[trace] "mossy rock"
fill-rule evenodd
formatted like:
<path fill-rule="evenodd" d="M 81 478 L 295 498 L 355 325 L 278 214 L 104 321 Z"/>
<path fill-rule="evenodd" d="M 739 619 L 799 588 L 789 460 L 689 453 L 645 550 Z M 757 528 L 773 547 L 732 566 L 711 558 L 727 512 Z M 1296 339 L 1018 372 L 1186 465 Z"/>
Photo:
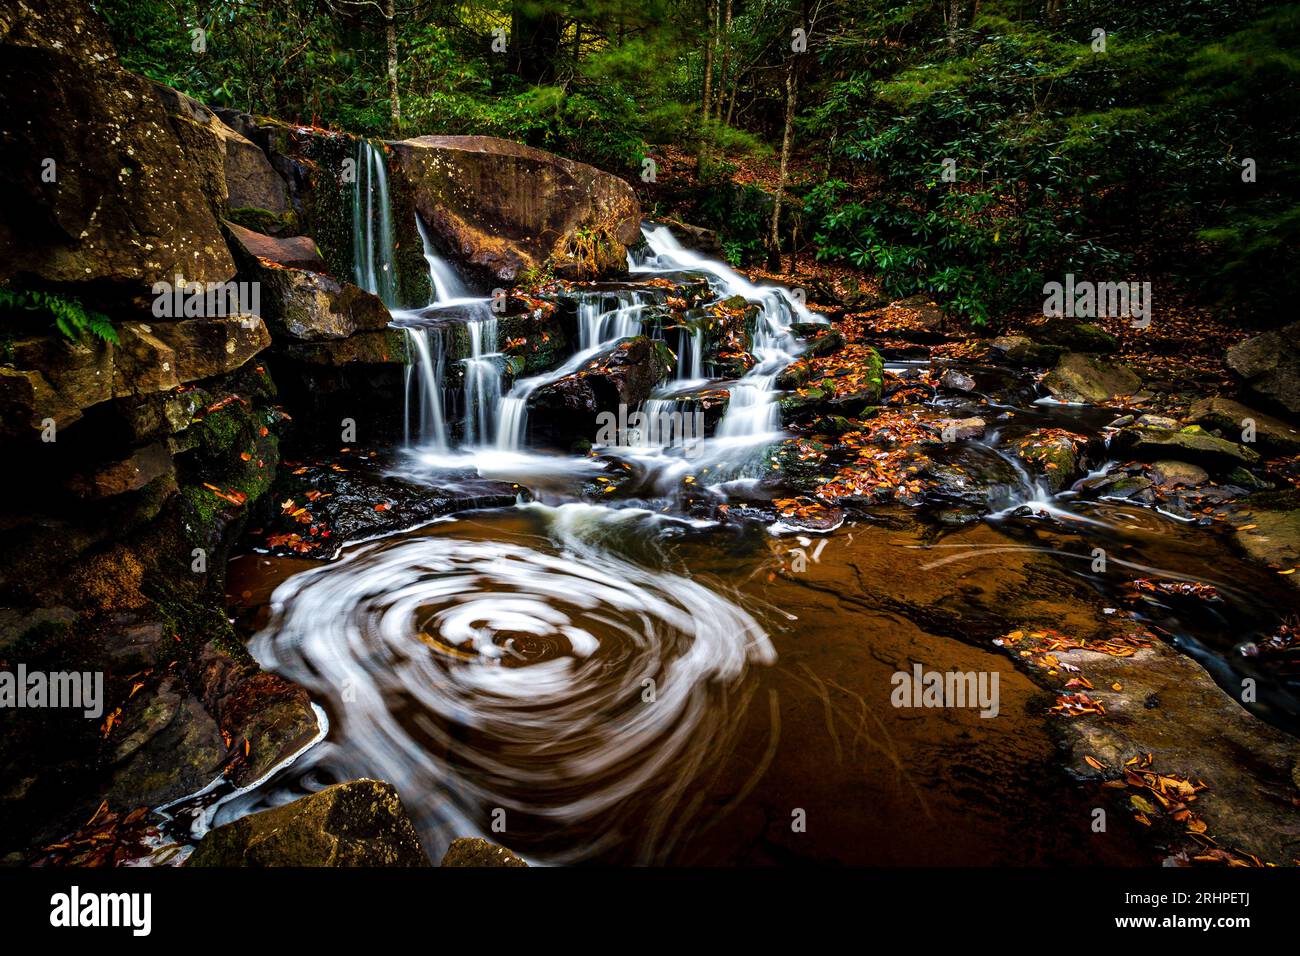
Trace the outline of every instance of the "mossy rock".
<path fill-rule="evenodd" d="M 195 867 L 303 867 L 336 866 L 359 867 L 416 867 L 429 865 L 414 827 L 393 786 L 385 782 L 365 779 L 339 784 L 274 809 L 253 814 L 212 830 L 200 843 L 186 864 Z"/>

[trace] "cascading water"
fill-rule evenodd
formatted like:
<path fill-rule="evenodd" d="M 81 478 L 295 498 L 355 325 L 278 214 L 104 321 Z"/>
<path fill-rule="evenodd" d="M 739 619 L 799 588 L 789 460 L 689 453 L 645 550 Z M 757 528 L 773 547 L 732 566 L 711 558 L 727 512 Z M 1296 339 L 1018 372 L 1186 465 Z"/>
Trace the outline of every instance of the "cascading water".
<path fill-rule="evenodd" d="M 551 372 L 518 381 L 501 402 L 497 448 L 504 451 L 518 451 L 525 446 L 527 423 L 527 403 L 537 389 L 576 371 L 602 351 L 610 347 L 621 339 L 640 334 L 642 313 L 650 302 L 650 294 L 636 290 L 617 293 L 589 292 L 578 293 L 579 351 L 567 361 Z M 611 309 L 604 308 L 612 299 L 617 304 Z"/>
<path fill-rule="evenodd" d="M 352 222 L 354 277 L 358 286 L 377 295 L 391 308 L 397 304 L 396 272 L 393 261 L 394 244 L 385 156 L 382 149 L 363 139 L 358 141 L 356 164 L 357 178 L 353 192 Z"/>
<path fill-rule="evenodd" d="M 466 407 L 464 442 L 470 446 L 490 445 L 493 441 L 501 397 L 501 356 L 498 350 L 498 320 L 486 304 L 483 309 L 487 314 L 481 318 L 470 318 L 466 324 L 470 339 L 471 356 L 464 360 L 465 402 Z"/>

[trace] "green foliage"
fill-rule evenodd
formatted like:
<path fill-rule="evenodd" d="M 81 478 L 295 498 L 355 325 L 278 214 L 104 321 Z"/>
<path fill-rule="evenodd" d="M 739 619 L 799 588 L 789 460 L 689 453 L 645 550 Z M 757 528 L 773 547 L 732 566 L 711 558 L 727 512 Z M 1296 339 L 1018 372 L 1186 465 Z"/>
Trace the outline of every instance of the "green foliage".
<path fill-rule="evenodd" d="M 20 291 L 0 288 L 0 313 L 7 311 L 24 311 L 42 314 L 53 321 L 58 330 L 70 341 L 80 341 L 88 335 L 113 344 L 119 343 L 118 336 L 109 318 L 101 313 L 85 308 L 77 298 L 41 291 L 24 290 Z"/>
<path fill-rule="evenodd" d="M 805 132 L 830 148 L 837 171 L 811 191 L 806 204 L 820 258 L 845 260 L 880 273 L 889 294 L 928 292 L 974 323 L 1041 303 L 1041 283 L 1069 271 L 1116 280 L 1133 277 L 1136 262 L 1236 308 L 1255 312 L 1297 293 L 1296 271 L 1283 265 L 1294 252 L 1300 197 L 1296 186 L 1297 44 L 1300 17 L 1292 4 L 1161 3 L 1162 13 L 1118 2 L 1054 29 L 1030 18 L 1014 3 L 986 3 L 978 21 L 951 44 L 915 45 L 900 55 L 890 52 L 830 83 L 801 121 Z M 1242 183 L 1241 156 L 1271 172 L 1254 184 Z M 1093 50 L 1092 29 L 1108 30 L 1106 51 Z M 951 160 L 955 182 L 943 178 L 943 160 Z"/>

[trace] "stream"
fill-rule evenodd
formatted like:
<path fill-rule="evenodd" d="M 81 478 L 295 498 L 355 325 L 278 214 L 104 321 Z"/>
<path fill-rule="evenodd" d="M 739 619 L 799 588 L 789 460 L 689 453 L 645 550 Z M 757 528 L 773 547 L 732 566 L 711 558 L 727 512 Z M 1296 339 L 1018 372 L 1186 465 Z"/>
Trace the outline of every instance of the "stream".
<path fill-rule="evenodd" d="M 1061 745 L 1042 709 L 1043 692 L 993 641 L 1030 620 L 1066 633 L 1094 632 L 1121 614 L 1196 660 L 1226 689 L 1249 675 L 1270 689 L 1251 710 L 1290 731 L 1300 725 L 1295 680 L 1242 650 L 1271 632 L 1291 599 L 1274 575 L 1239 558 L 1221 536 L 1172 514 L 1067 488 L 1055 494 L 1005 449 L 1033 427 L 1064 427 L 1100 440 L 1117 410 L 1038 402 L 1032 375 L 995 394 L 934 394 L 928 403 L 948 416 L 981 415 L 997 426 L 961 447 L 962 461 L 988 461 L 1005 475 L 980 519 L 945 525 L 930 509 L 890 503 L 814 529 L 775 520 L 718 520 L 719 508 L 760 512 L 776 495 L 764 471 L 764 453 L 783 438 L 776 378 L 804 349 L 791 325 L 822 321 L 786 289 L 760 285 L 678 244 L 666 227 L 647 224 L 627 282 L 576 293 L 579 336 L 568 359 L 539 375 L 508 375 L 491 300 L 474 294 L 425 241 L 433 303 L 392 314 L 410 344 L 402 445 L 382 451 L 385 472 L 417 487 L 477 478 L 520 485 L 517 505 L 460 512 L 378 539 L 342 542 L 332 561 L 269 555 L 254 543 L 228 567 L 230 604 L 262 666 L 304 686 L 329 720 L 325 738 L 260 785 L 206 806 L 200 830 L 358 776 L 393 782 L 435 861 L 454 837 L 481 835 L 539 864 L 1138 864 L 1158 859 L 1135 824 L 1119 823 L 1104 842 L 1079 825 L 1097 798 L 1060 767 Z M 538 440 L 530 397 L 636 334 L 653 334 L 670 344 L 678 362 L 641 410 L 669 414 L 702 388 L 725 389 L 729 402 L 710 434 L 688 445 L 633 434 L 581 454 Z M 738 295 L 757 307 L 749 370 L 739 378 L 719 379 L 696 332 L 645 328 L 642 316 L 666 294 L 655 278 L 706 280 L 717 301 Z M 891 706 L 892 676 L 918 663 L 933 669 L 997 673 L 1000 714 L 987 720 L 974 709 L 911 710 Z M 356 210 L 358 282 L 383 296 L 386 282 L 383 163 L 365 161 L 367 208 Z M 1132 594 L 1137 578 L 1212 586 L 1216 595 Z M 593 502 L 590 488 L 616 463 L 633 477 L 608 504 Z M 472 347 L 451 387 L 446 332 L 461 325 Z M 889 374 L 925 374 L 929 358 L 886 357 Z M 1109 557 L 1106 573 L 1094 570 L 1097 548 Z"/>

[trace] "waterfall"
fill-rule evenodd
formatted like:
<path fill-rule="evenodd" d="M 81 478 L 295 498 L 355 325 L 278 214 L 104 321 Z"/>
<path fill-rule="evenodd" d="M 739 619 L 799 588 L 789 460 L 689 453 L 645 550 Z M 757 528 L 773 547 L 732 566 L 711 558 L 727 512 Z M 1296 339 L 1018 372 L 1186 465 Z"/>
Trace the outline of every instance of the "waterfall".
<path fill-rule="evenodd" d="M 498 350 L 498 322 L 490 307 L 485 307 L 486 317 L 472 318 L 466 323 L 470 338 L 471 356 L 464 360 L 465 418 L 464 443 L 471 446 L 488 445 L 493 441 L 496 416 L 501 399 L 501 356 Z"/>
<path fill-rule="evenodd" d="M 444 305 L 472 298 L 469 291 L 464 285 L 458 274 L 442 259 L 435 252 L 423 222 L 417 212 L 415 219 L 418 233 L 421 239 L 424 257 L 428 266 L 432 298 L 429 305 Z"/>
<path fill-rule="evenodd" d="M 357 179 L 353 192 L 353 257 L 355 281 L 358 286 L 377 295 L 391 308 L 396 306 L 396 275 L 393 259 L 394 244 L 385 157 L 382 149 L 364 139 L 358 141 L 356 168 Z"/>
<path fill-rule="evenodd" d="M 738 295 L 759 306 L 751 339 L 751 351 L 756 361 L 752 369 L 743 377 L 730 385 L 728 406 L 715 432 L 719 438 L 732 439 L 736 445 L 753 447 L 765 438 L 780 433 L 780 419 L 775 382 L 778 375 L 799 354 L 800 348 L 790 333 L 790 326 L 797 322 L 825 322 L 822 318 L 810 312 L 794 294 L 780 286 L 757 286 L 725 265 L 682 247 L 666 226 L 650 226 L 642 230 L 652 255 L 641 262 L 629 262 L 632 273 L 653 273 L 665 271 L 693 271 L 705 273 L 724 297 Z"/>
<path fill-rule="evenodd" d="M 703 370 L 704 333 L 701 328 L 697 327 L 693 329 L 683 328 L 678 329 L 678 363 L 675 377 L 678 382 L 691 381 L 699 381 L 705 378 Z"/>
<path fill-rule="evenodd" d="M 579 351 L 561 366 L 550 372 L 516 382 L 510 393 L 501 399 L 496 447 L 501 450 L 517 451 L 524 446 L 527 424 L 527 401 L 538 388 L 576 371 L 602 351 L 621 339 L 637 335 L 641 330 L 641 314 L 653 298 L 650 294 L 637 291 L 624 291 L 613 295 L 603 292 L 579 292 L 577 308 L 579 333 Z M 615 308 L 606 310 L 602 307 L 613 298 Z"/>
<path fill-rule="evenodd" d="M 407 366 L 405 395 L 404 436 L 406 445 L 411 447 L 413 436 L 421 444 L 444 450 L 447 446 L 446 428 L 441 405 L 441 384 L 443 373 L 443 354 L 442 341 L 435 329 L 405 327 L 404 332 L 416 360 Z M 413 430 L 412 417 L 417 419 Z"/>

